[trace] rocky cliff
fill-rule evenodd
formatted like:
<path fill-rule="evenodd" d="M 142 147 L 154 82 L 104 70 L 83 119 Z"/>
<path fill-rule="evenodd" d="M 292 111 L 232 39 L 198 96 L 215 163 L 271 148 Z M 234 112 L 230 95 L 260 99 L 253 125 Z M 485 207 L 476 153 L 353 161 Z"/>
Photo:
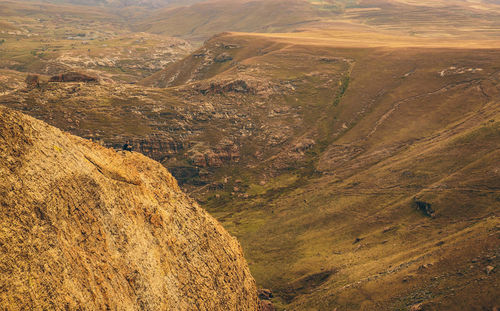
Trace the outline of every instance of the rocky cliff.
<path fill-rule="evenodd" d="M 256 310 L 258 303 L 255 283 L 249 271 L 238 242 L 232 237 L 210 216 L 183 193 L 170 173 L 158 163 L 136 152 L 117 152 L 65 133 L 31 117 L 0 107 L 0 305 L 9 310 L 77 309 L 88 310 Z"/>

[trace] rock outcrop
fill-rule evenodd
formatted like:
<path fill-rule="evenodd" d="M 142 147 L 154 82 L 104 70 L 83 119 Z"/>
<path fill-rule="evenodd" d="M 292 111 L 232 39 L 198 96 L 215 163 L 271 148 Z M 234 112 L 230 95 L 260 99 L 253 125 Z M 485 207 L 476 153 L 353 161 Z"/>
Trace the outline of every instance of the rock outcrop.
<path fill-rule="evenodd" d="M 255 88 L 249 86 L 245 80 L 237 79 L 239 80 L 223 81 L 211 81 L 208 85 L 204 84 L 199 86 L 199 92 L 204 95 L 215 94 L 240 93 L 254 93 L 256 92 Z"/>
<path fill-rule="evenodd" d="M 424 201 L 419 200 L 416 198 L 414 198 L 414 203 L 417 209 L 421 211 L 424 215 L 430 217 L 434 217 L 435 213 L 433 209 L 432 208 L 431 204 Z"/>
<path fill-rule="evenodd" d="M 244 260 L 240 246 L 217 222 L 183 193 L 170 173 L 158 163 L 136 152 L 117 152 L 63 132 L 31 117 L 0 107 L 0 306 L 10 310 L 78 309 L 91 310 L 257 310 L 259 304 L 255 283 Z"/>
<path fill-rule="evenodd" d="M 40 86 L 40 79 L 39 75 L 36 75 L 28 74 L 25 81 L 28 88 L 36 88 Z"/>
<path fill-rule="evenodd" d="M 108 145 L 116 149 L 120 149 L 122 142 L 128 141 L 135 151 L 139 152 L 148 156 L 148 157 L 160 162 L 167 158 L 168 158 L 185 149 L 188 144 L 180 140 L 175 140 L 167 135 L 148 135 L 150 136 L 140 139 L 127 137 L 110 144 Z"/>
<path fill-rule="evenodd" d="M 65 73 L 53 76 L 49 79 L 49 82 L 98 82 L 97 78 L 86 75 L 81 73 L 75 72 L 67 72 L 69 73 Z"/>
<path fill-rule="evenodd" d="M 233 60 L 233 58 L 230 54 L 226 53 L 222 53 L 222 54 L 216 56 L 214 59 L 215 62 L 222 63 Z"/>

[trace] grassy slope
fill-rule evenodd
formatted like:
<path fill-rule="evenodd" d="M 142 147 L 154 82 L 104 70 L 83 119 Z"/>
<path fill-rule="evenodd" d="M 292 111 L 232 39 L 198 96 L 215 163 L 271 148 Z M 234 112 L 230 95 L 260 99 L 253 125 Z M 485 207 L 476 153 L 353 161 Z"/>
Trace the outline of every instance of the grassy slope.
<path fill-rule="evenodd" d="M 173 61 L 191 52 L 191 46 L 183 40 L 165 36 L 142 33 L 133 33 L 128 29 L 129 17 L 123 17 L 120 11 L 113 11 L 104 8 L 80 6 L 27 3 L 16 1 L 0 1 L 0 16 L 5 22 L 0 23 L 0 67 L 17 71 L 51 75 L 70 70 L 86 70 L 105 79 L 132 82 L 149 75 Z"/>
<path fill-rule="evenodd" d="M 211 197 L 206 205 L 243 244 L 253 272 L 260 284 L 277 290 L 282 304 L 292 303 L 286 308 L 327 310 L 335 307 L 353 309 L 365 308 L 372 309 L 404 308 L 424 300 L 437 309 L 439 305 L 462 308 L 477 300 L 481 306 L 492 306 L 497 302 L 494 293 L 498 291 L 496 275 L 485 277 L 484 268 L 497 252 L 499 185 L 499 103 L 498 50 L 398 49 L 383 48 L 372 50 L 348 49 L 332 49 L 336 55 L 352 58 L 355 62 L 348 88 L 338 106 L 329 112 L 328 131 L 332 135 L 322 144 L 328 146 L 309 151 L 309 155 L 316 167 L 324 176 L 306 174 L 297 167 L 295 172 L 285 172 L 261 186 L 259 182 L 269 163 L 239 174 L 248 187 L 249 199 L 227 198 L 224 191 L 219 192 L 220 198 Z M 432 203 L 438 213 L 435 219 L 429 219 L 414 209 L 411 199 L 416 196 Z M 317 114 L 314 127 L 321 128 L 324 114 Z M 453 292 L 459 290 L 468 294 L 455 298 Z M 418 270 L 419 266 L 430 263 L 433 268 Z M 317 102 L 326 112 L 330 103 Z M 441 70 L 458 67 L 441 76 Z M 296 46 L 287 50 L 299 51 L 305 47 Z M 343 152 L 347 147 L 361 152 Z M 307 96 L 299 99 L 301 103 L 309 101 Z M 472 73 L 468 68 L 482 68 Z M 362 242 L 352 244 L 358 236 Z M 457 256 L 460 260 L 449 262 Z M 444 240 L 444 245 L 435 245 Z"/>
<path fill-rule="evenodd" d="M 212 1 L 202 2 L 191 6 L 168 9 L 154 13 L 151 17 L 137 24 L 137 30 L 184 37 L 197 42 L 201 42 L 214 34 L 224 31 L 269 32 L 281 32 L 294 29 L 304 24 L 319 20 L 325 16 L 335 16 L 336 9 L 321 11 L 307 1 L 301 0 L 290 0 L 230 1 Z"/>
<path fill-rule="evenodd" d="M 242 0 L 238 1 L 216 0 L 214 1 L 203 1 L 191 6 L 183 6 L 155 11 L 149 16 L 133 24 L 136 30 L 179 36 L 200 43 L 215 34 L 226 31 L 273 33 L 302 31 L 306 29 L 344 29 L 351 26 L 364 27 L 372 31 L 382 31 L 386 33 L 416 37 L 447 38 L 467 38 L 471 39 L 497 37 L 500 17 L 499 6 L 494 4 L 463 1 L 425 1 L 375 0 L 339 0 L 326 1 L 300 0 L 286 1 L 282 0 L 252 1 Z"/>
<path fill-rule="evenodd" d="M 81 118 L 80 127 L 71 129 L 101 133 L 104 140 L 163 131 L 161 125 L 182 121 L 182 133 L 192 141 L 211 145 L 228 136 L 242 146 L 241 162 L 212 169 L 208 181 L 219 182 L 227 176 L 232 178 L 221 188 L 189 188 L 242 244 L 253 274 L 260 285 L 276 291 L 276 306 L 294 310 L 406 309 L 414 303 L 425 302 L 430 309 L 463 309 L 473 306 L 490 308 L 497 303 L 498 274 L 485 275 L 485 267 L 498 265 L 499 156 L 500 127 L 499 123 L 500 73 L 498 50 L 489 49 L 382 47 L 378 48 L 336 47 L 337 41 L 325 45 L 325 38 L 315 39 L 311 33 L 300 45 L 301 37 L 227 34 L 212 39 L 204 48 L 212 56 L 230 52 L 235 62 L 203 64 L 195 55 L 182 61 L 186 77 L 180 77 L 176 86 L 164 90 L 135 87 L 115 89 L 111 86 L 99 86 L 100 109 L 82 95 L 91 96 L 95 87 L 85 86 L 75 94 L 67 93 L 72 87 L 51 86 L 45 92 L 54 94 L 53 100 L 42 105 L 33 100 L 23 104 L 11 104 L 43 118 L 51 111 L 52 122 L 67 128 L 66 117 Z M 268 97 L 252 94 L 201 95 L 195 91 L 200 85 L 239 78 L 293 85 L 294 89 Z M 209 103 L 215 107 L 215 114 L 243 115 L 255 127 L 250 136 L 238 136 L 247 123 L 238 118 L 209 119 L 200 103 Z M 289 127 L 286 141 L 275 146 L 271 145 L 261 126 L 273 132 Z M 426 217 L 412 205 L 415 196 L 432 204 L 437 214 L 434 218 Z M 316 145 L 299 156 L 290 150 L 304 138 L 315 139 Z M 287 107 L 293 112 L 277 118 L 269 112 Z M 67 107 L 58 105 L 64 94 Z M 256 151 L 264 152 L 262 157 L 253 157 Z M 160 78 L 170 79 L 175 70 Z M 226 50 L 228 43 L 239 47 Z M 79 107 L 75 114 L 70 104 Z M 133 124 L 141 125 L 141 129 L 131 128 Z M 179 115 L 181 107 L 187 114 Z"/>

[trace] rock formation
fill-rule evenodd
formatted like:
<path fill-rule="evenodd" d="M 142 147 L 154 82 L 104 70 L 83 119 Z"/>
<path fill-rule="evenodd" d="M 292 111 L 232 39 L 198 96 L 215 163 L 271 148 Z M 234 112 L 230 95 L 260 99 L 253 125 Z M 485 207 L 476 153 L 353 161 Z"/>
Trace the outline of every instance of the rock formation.
<path fill-rule="evenodd" d="M 421 211 L 424 215 L 430 217 L 434 217 L 435 212 L 434 211 L 431 206 L 431 204 L 424 201 L 419 200 L 416 198 L 414 198 L 414 203 L 417 209 Z"/>
<path fill-rule="evenodd" d="M 233 58 L 230 54 L 226 53 L 222 53 L 222 54 L 216 56 L 214 59 L 215 62 L 222 63 L 233 60 Z"/>
<path fill-rule="evenodd" d="M 183 193 L 170 173 L 158 163 L 136 152 L 117 152 L 63 132 L 31 117 L 0 107 L 0 305 L 9 310 L 79 309 L 90 310 L 256 310 L 259 304 L 255 283 L 244 260 L 240 246 L 217 222 Z"/>
<path fill-rule="evenodd" d="M 28 74 L 25 81 L 28 88 L 36 88 L 40 86 L 40 79 L 39 75 L 36 75 Z"/>
<path fill-rule="evenodd" d="M 69 73 L 65 73 L 53 76 L 49 79 L 49 82 L 97 82 L 97 78 L 86 75 L 81 73 L 75 72 L 67 72 Z"/>

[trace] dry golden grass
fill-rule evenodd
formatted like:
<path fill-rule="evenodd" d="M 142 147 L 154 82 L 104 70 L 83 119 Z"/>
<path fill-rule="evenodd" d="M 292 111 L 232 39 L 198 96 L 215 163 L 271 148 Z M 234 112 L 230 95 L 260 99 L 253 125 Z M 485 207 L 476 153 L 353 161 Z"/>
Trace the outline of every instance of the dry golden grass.
<path fill-rule="evenodd" d="M 268 33 L 264 34 L 246 33 L 232 33 L 236 36 L 244 35 L 257 38 L 261 37 L 268 38 L 283 43 L 295 45 L 322 46 L 349 48 L 384 47 L 399 48 L 415 47 L 426 48 L 449 48 L 472 49 L 485 49 L 498 48 L 500 45 L 500 39 L 490 38 L 482 38 L 478 39 L 443 36 L 427 37 L 416 37 L 403 34 L 395 34 L 379 32 L 376 29 L 362 28 L 355 24 L 343 23 L 332 29 L 324 29 L 306 30 L 302 32 L 290 33 Z"/>

